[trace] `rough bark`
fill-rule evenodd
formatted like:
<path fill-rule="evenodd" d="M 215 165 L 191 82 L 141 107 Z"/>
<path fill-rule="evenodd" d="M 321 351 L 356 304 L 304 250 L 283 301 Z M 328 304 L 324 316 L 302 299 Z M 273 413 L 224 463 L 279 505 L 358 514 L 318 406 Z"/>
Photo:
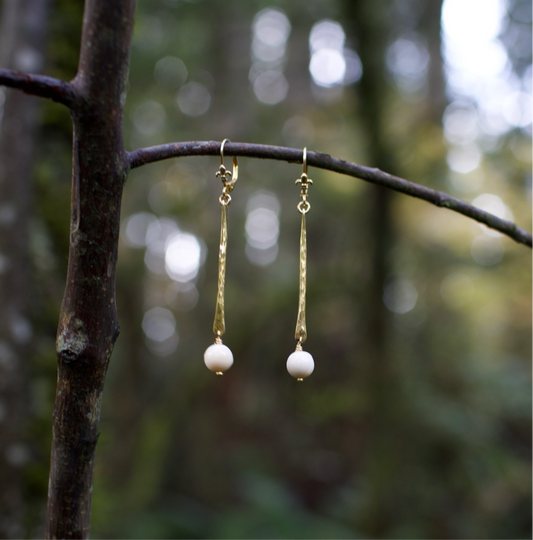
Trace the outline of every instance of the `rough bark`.
<path fill-rule="evenodd" d="M 54 417 L 52 452 L 48 499 L 47 538 L 87 538 L 89 531 L 93 469 L 104 380 L 112 350 L 119 331 L 115 299 L 115 281 L 121 198 L 123 186 L 129 168 L 123 145 L 122 132 L 123 107 L 134 13 L 134 0 L 115 1 L 87 0 L 85 6 L 79 70 L 71 85 L 77 97 L 72 112 L 74 127 L 71 232 L 67 281 L 60 316 L 57 338 L 58 381 Z"/>
<path fill-rule="evenodd" d="M 47 98 L 70 107 L 74 105 L 75 96 L 69 83 L 55 79 L 51 77 L 41 75 L 29 74 L 3 68 L 0 68 L 0 85 L 18 89 L 31 95 Z"/>
<path fill-rule="evenodd" d="M 31 280 L 28 247 L 28 230 L 32 193 L 32 163 L 39 121 L 39 100 L 16 91 L 6 89 L 3 113 L 0 98 L 0 304 L 2 308 L 0 325 L 0 538 L 19 538 L 24 536 L 23 468 L 29 456 L 25 436 L 28 417 L 27 381 L 31 334 Z M 2 25 L 0 29 L 0 64 L 18 70 L 33 70 L 41 68 L 48 0 L 5 0 L 2 6 Z"/>

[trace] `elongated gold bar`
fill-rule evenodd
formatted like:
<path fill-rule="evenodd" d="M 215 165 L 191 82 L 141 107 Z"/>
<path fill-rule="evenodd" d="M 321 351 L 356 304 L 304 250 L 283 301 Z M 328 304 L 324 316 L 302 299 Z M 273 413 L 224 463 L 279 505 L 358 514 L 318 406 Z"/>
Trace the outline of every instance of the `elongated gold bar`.
<path fill-rule="evenodd" d="M 295 333 L 295 337 L 301 344 L 307 339 L 306 321 L 306 285 L 307 263 L 306 221 L 304 212 L 302 213 L 300 243 L 300 261 L 299 284 L 299 304 L 297 320 Z"/>
<path fill-rule="evenodd" d="M 218 286 L 213 330 L 216 336 L 222 336 L 225 332 L 225 319 L 224 302 L 225 284 L 226 262 L 228 232 L 227 213 L 227 205 L 221 202 L 221 227 L 219 253 Z"/>

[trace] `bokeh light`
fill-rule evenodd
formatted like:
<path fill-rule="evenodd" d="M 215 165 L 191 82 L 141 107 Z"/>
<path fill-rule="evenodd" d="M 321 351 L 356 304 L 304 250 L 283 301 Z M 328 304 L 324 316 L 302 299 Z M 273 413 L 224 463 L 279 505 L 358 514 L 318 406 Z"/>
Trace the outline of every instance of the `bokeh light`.
<path fill-rule="evenodd" d="M 246 247 L 246 254 L 249 260 L 254 264 L 260 266 L 265 266 L 272 263 L 276 259 L 278 251 L 279 221 L 280 204 L 277 198 L 273 193 L 266 191 L 260 191 L 251 196 L 248 202 L 246 210 L 247 214 L 245 225 L 245 230 L 247 242 Z"/>
<path fill-rule="evenodd" d="M 339 51 L 343 51 L 345 40 L 345 33 L 341 25 L 337 22 L 330 20 L 323 20 L 318 22 L 312 27 L 309 38 L 309 44 L 311 52 L 313 53 L 320 50 L 326 49 Z"/>
<path fill-rule="evenodd" d="M 499 218 L 511 221 L 513 220 L 513 214 L 507 205 L 503 202 L 501 198 L 493 194 L 485 193 L 475 198 L 472 202 L 472 205 L 492 214 Z M 480 224 L 485 234 L 490 236 L 497 237 L 503 236 L 499 232 Z"/>
<path fill-rule="evenodd" d="M 443 118 L 444 135 L 449 142 L 460 145 L 474 142 L 480 133 L 477 110 L 473 104 L 466 101 L 461 101 L 457 100 L 448 105 L 445 111 Z"/>
<path fill-rule="evenodd" d="M 444 54 L 448 89 L 451 96 L 458 99 L 467 98 L 473 101 L 479 110 L 479 116 L 483 130 L 489 134 L 500 136 L 506 133 L 514 127 L 519 127 L 530 130 L 532 115 L 531 96 L 529 88 L 531 83 L 520 79 L 511 72 L 507 50 L 499 39 L 503 25 L 507 4 L 504 0 L 445 0 L 442 12 Z"/>
<path fill-rule="evenodd" d="M 166 275 L 165 259 L 165 255 L 167 240 L 171 236 L 180 230 L 177 224 L 174 220 L 167 218 L 160 218 L 149 224 L 146 234 L 146 243 L 147 247 L 144 260 L 147 268 L 153 273 L 157 275 Z"/>
<path fill-rule="evenodd" d="M 168 276 L 176 281 L 185 282 L 193 280 L 197 276 L 202 260 L 202 248 L 199 241 L 193 234 L 187 233 L 177 232 L 168 237 L 165 252 L 165 266 Z"/>
<path fill-rule="evenodd" d="M 312 54 L 309 69 L 315 83 L 320 86 L 329 87 L 343 82 L 346 70 L 346 63 L 343 55 L 341 51 L 330 49 L 321 49 Z"/>
<path fill-rule="evenodd" d="M 391 311 L 398 314 L 404 314 L 412 310 L 416 305 L 418 298 L 418 293 L 416 288 L 410 280 L 404 279 L 396 279 L 385 286 L 383 294 L 383 300 L 387 308 Z"/>
<path fill-rule="evenodd" d="M 157 222 L 157 217 L 154 215 L 147 212 L 139 212 L 127 218 L 125 225 L 122 229 L 126 232 L 124 236 L 127 244 L 132 247 L 143 248 L 147 246 L 147 232 L 150 226 Z"/>
<path fill-rule="evenodd" d="M 309 38 L 309 46 L 311 53 L 309 68 L 310 73 L 315 84 L 322 87 L 328 88 L 343 83 L 346 72 L 346 63 L 343 53 L 344 49 L 345 35 L 344 31 L 339 23 L 329 20 L 323 20 L 318 22 L 312 27 Z"/>
<path fill-rule="evenodd" d="M 151 100 L 143 103 L 136 107 L 133 117 L 134 124 L 136 128 L 141 134 L 149 136 L 154 135 L 161 131 L 165 125 L 166 119 L 166 113 L 162 105 L 155 101 Z"/>
<path fill-rule="evenodd" d="M 474 144 L 457 147 L 451 147 L 447 154 L 447 163 L 452 170 L 456 172 L 466 174 L 478 168 L 481 162 L 482 155 L 478 147 Z"/>
<path fill-rule="evenodd" d="M 178 337 L 175 318 L 171 311 L 165 308 L 159 307 L 155 307 L 145 312 L 142 323 L 142 327 L 146 337 L 145 341 L 147 346 L 153 354 L 160 356 L 167 356 L 176 350 L 178 343 Z"/>
<path fill-rule="evenodd" d="M 261 73 L 256 77 L 253 83 L 253 89 L 258 100 L 265 104 L 274 105 L 281 102 L 286 98 L 289 88 L 288 83 L 284 75 L 280 71 L 274 70 L 268 70 Z"/>
<path fill-rule="evenodd" d="M 175 91 L 183 85 L 187 79 L 188 71 L 184 63 L 181 59 L 171 56 L 166 56 L 157 62 L 154 69 L 154 77 L 159 86 L 164 88 Z"/>
<path fill-rule="evenodd" d="M 359 55 L 353 50 L 346 47 L 343 51 L 345 63 L 345 73 L 343 83 L 343 85 L 347 86 L 353 84 L 357 82 L 361 79 L 363 71 L 361 61 Z"/>
<path fill-rule="evenodd" d="M 400 89 L 409 92 L 415 92 L 421 89 L 425 85 L 428 66 L 429 64 L 429 54 L 425 43 L 418 34 L 411 33 L 402 36 L 392 43 L 387 51 L 386 60 L 387 65 Z"/>
<path fill-rule="evenodd" d="M 209 110 L 211 103 L 211 94 L 206 86 L 197 82 L 188 82 L 179 91 L 176 98 L 176 101 L 181 111 L 186 115 L 194 117 L 203 115 Z"/>
<path fill-rule="evenodd" d="M 257 13 L 252 24 L 253 35 L 252 48 L 252 53 L 254 58 L 266 62 L 270 62 L 278 60 L 284 56 L 287 41 L 291 31 L 291 25 L 285 13 L 279 9 L 271 8 L 266 8 Z"/>
<path fill-rule="evenodd" d="M 256 14 L 252 24 L 252 31 L 253 35 L 251 47 L 253 62 L 249 72 L 249 78 L 256 97 L 262 103 L 268 105 L 274 105 L 283 101 L 288 94 L 289 84 L 283 73 L 283 66 L 286 56 L 287 43 L 291 30 L 291 25 L 288 18 L 282 10 L 270 7 L 262 10 Z"/>

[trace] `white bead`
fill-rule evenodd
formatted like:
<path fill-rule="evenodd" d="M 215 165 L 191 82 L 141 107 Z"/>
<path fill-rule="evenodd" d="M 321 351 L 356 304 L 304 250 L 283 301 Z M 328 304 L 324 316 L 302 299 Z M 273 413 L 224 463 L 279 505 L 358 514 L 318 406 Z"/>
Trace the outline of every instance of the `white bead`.
<path fill-rule="evenodd" d="M 204 361 L 207 367 L 218 375 L 220 375 L 231 367 L 234 361 L 232 351 L 225 345 L 220 343 L 215 343 L 207 348 L 204 354 Z"/>
<path fill-rule="evenodd" d="M 288 357 L 287 364 L 287 370 L 292 376 L 300 380 L 309 376 L 314 371 L 314 361 L 312 355 L 305 351 L 296 350 Z"/>

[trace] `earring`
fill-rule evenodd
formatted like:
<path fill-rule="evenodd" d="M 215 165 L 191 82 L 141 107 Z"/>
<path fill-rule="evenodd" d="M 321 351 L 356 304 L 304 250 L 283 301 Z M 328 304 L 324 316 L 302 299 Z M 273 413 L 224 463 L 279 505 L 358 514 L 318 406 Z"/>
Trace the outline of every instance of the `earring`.
<path fill-rule="evenodd" d="M 204 354 L 204 361 L 207 367 L 218 375 L 221 375 L 233 365 L 233 355 L 230 349 L 222 343 L 221 337 L 225 331 L 224 296 L 228 229 L 227 222 L 227 208 L 231 201 L 230 193 L 234 188 L 238 178 L 238 163 L 236 155 L 233 158 L 233 171 L 232 173 L 224 167 L 224 144 L 230 140 L 225 138 L 221 144 L 220 150 L 221 164 L 216 176 L 221 178 L 223 185 L 222 193 L 219 199 L 221 207 L 221 225 L 219 255 L 218 278 L 218 283 L 216 304 L 213 331 L 216 337 L 215 343 L 207 348 Z"/>
<path fill-rule="evenodd" d="M 303 350 L 302 345 L 307 337 L 305 308 L 306 310 L 306 285 L 307 263 L 306 221 L 305 217 L 311 206 L 307 199 L 309 185 L 313 183 L 307 174 L 307 151 L 305 147 L 303 150 L 303 171 L 301 177 L 296 180 L 296 184 L 300 184 L 301 188 L 301 199 L 297 206 L 298 210 L 301 214 L 300 254 L 299 283 L 299 303 L 297 320 L 295 334 L 295 339 L 297 340 L 296 349 L 288 358 L 287 363 L 287 371 L 300 382 L 314 371 L 314 361 L 311 354 Z"/>

